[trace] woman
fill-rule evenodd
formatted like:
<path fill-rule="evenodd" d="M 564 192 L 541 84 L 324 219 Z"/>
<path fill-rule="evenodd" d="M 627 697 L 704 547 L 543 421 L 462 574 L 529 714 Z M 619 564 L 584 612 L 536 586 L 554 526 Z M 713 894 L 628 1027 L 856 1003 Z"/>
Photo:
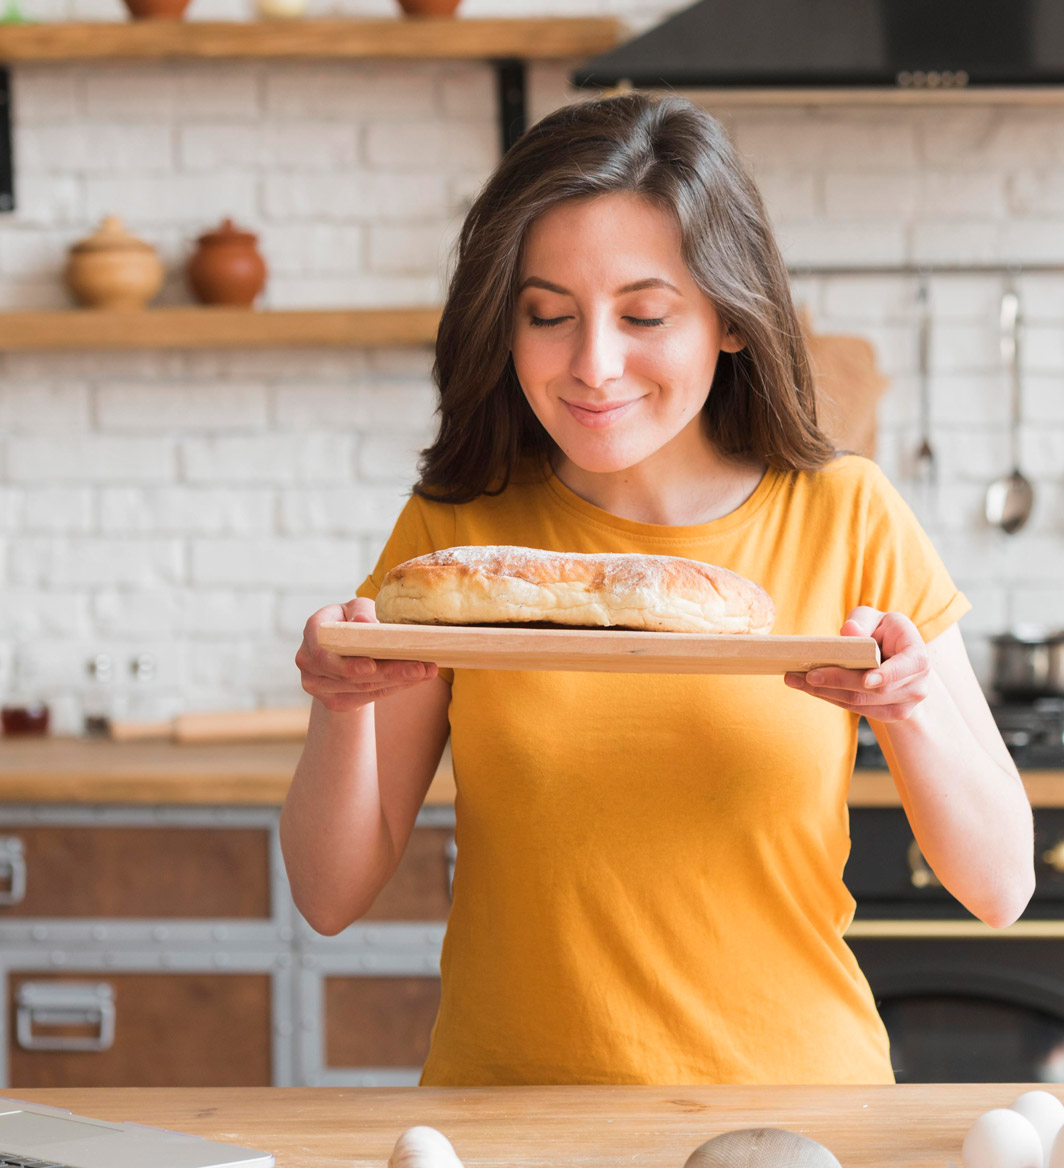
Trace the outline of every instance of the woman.
<path fill-rule="evenodd" d="M 568 107 L 539 122 L 508 153 L 469 213 L 437 341 L 440 434 L 423 456 L 420 481 L 357 599 L 312 615 L 296 660 L 313 703 L 310 731 L 282 816 L 282 842 L 296 903 L 315 928 L 334 934 L 365 912 L 398 863 L 449 733 L 455 765 L 457 866 L 442 960 L 442 1000 L 422 1083 L 892 1082 L 887 1038 L 866 982 L 842 938 L 855 906 L 841 879 L 849 848 L 846 801 L 859 713 L 867 715 L 886 756 L 920 848 L 943 884 L 977 916 L 997 927 L 1018 917 L 1033 890 L 1031 809 L 967 659 L 956 622 L 968 608 L 911 513 L 872 462 L 836 453 L 817 426 L 810 373 L 785 274 L 761 201 L 717 123 L 685 100 L 632 94 Z M 391 565 L 440 547 L 506 543 L 565 551 L 668 553 L 720 564 L 763 584 L 777 605 L 776 633 L 874 635 L 885 663 L 866 673 L 833 668 L 782 678 L 443 670 L 430 665 L 339 658 L 317 647 L 321 620 L 374 620 L 372 599 Z"/>

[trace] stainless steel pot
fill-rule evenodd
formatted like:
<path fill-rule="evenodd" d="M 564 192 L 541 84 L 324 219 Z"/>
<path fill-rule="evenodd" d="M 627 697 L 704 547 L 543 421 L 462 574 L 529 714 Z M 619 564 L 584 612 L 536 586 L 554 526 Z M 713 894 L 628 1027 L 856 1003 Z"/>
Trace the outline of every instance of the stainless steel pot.
<path fill-rule="evenodd" d="M 992 637 L 992 686 L 1000 697 L 1007 700 L 1027 700 L 1049 696 L 1064 696 L 1064 630 L 1052 632 L 1023 628 Z"/>

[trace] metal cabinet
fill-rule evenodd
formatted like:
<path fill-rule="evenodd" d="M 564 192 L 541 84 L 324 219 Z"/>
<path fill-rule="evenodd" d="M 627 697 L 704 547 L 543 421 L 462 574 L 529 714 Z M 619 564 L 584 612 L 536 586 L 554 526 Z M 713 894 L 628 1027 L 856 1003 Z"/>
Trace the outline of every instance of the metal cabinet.
<path fill-rule="evenodd" d="M 8 975 L 8 1015 L 11 1020 L 11 1040 L 8 1045 L 8 1076 L 13 1087 L 118 1086 L 269 1086 L 273 1080 L 271 1025 L 273 985 L 267 957 L 259 970 L 163 970 L 124 972 L 88 968 L 60 973 L 23 968 Z"/>
<path fill-rule="evenodd" d="M 0 806 L 0 987 L 5 1005 L 0 1015 L 0 1086 L 222 1085 L 416 1083 L 439 1001 L 439 960 L 454 862 L 453 808 L 425 807 L 397 871 L 367 916 L 335 938 L 319 936 L 303 921 L 292 904 L 280 850 L 277 808 Z"/>
<path fill-rule="evenodd" d="M 453 836 L 454 812 L 450 806 L 427 806 L 420 812 L 413 835 L 395 874 L 367 915 L 335 937 L 321 937 L 299 918 L 296 928 L 299 956 L 296 980 L 301 1015 L 295 1059 L 305 1085 L 409 1086 L 417 1083 L 440 999 L 439 963 L 456 855 Z"/>

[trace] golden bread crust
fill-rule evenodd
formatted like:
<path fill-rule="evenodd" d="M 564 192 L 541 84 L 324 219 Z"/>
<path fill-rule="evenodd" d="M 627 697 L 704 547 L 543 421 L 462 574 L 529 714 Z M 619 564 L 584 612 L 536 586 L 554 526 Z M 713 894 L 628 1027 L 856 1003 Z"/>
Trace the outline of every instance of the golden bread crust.
<path fill-rule="evenodd" d="M 497 545 L 447 548 L 399 564 L 386 574 L 376 600 L 376 615 L 381 622 L 439 624 L 499 624 L 541 622 L 564 625 L 613 627 L 660 631 L 719 633 L 768 633 L 776 616 L 772 600 L 759 585 L 725 568 L 680 557 L 607 553 L 563 553 L 511 546 Z"/>

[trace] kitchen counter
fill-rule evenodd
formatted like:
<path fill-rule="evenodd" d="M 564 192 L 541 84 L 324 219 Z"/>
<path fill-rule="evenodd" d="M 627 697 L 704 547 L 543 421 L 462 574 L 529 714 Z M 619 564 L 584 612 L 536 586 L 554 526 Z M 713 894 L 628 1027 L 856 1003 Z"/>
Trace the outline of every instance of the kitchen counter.
<path fill-rule="evenodd" d="M 5 1093 L 111 1121 L 131 1120 L 275 1152 L 278 1168 L 383 1167 L 400 1132 L 422 1123 L 442 1130 L 467 1166 L 542 1168 L 613 1168 L 622 1162 L 647 1168 L 681 1168 L 690 1152 L 706 1139 L 730 1130 L 764 1125 L 792 1129 L 826 1144 L 846 1168 L 945 1168 L 948 1160 L 959 1164 L 962 1138 L 973 1120 L 989 1108 L 1005 1106 L 1031 1084 L 937 1084 L 869 1087 L 615 1086 L 475 1088 L 308 1088 L 59 1089 L 11 1091 Z"/>
<path fill-rule="evenodd" d="M 168 741 L 130 742 L 74 738 L 0 739 L 0 803 L 198 804 L 237 806 L 278 806 L 283 801 L 302 748 L 299 742 L 251 742 L 198 745 L 180 744 Z M 880 770 L 855 771 L 849 797 L 851 806 L 901 806 L 890 773 Z M 1033 806 L 1064 807 L 1064 770 L 1023 771 L 1024 783 Z M 450 751 L 446 752 L 425 800 L 429 805 L 454 803 L 455 788 Z"/>
<path fill-rule="evenodd" d="M 48 738 L 0 739 L 0 803 L 202 804 L 236 806 L 279 806 L 284 799 L 302 749 L 301 742 L 250 742 L 188 745 L 167 741 L 115 742 L 104 739 Z M 445 754 L 425 801 L 430 804 L 452 804 L 455 792 L 449 749 Z"/>

